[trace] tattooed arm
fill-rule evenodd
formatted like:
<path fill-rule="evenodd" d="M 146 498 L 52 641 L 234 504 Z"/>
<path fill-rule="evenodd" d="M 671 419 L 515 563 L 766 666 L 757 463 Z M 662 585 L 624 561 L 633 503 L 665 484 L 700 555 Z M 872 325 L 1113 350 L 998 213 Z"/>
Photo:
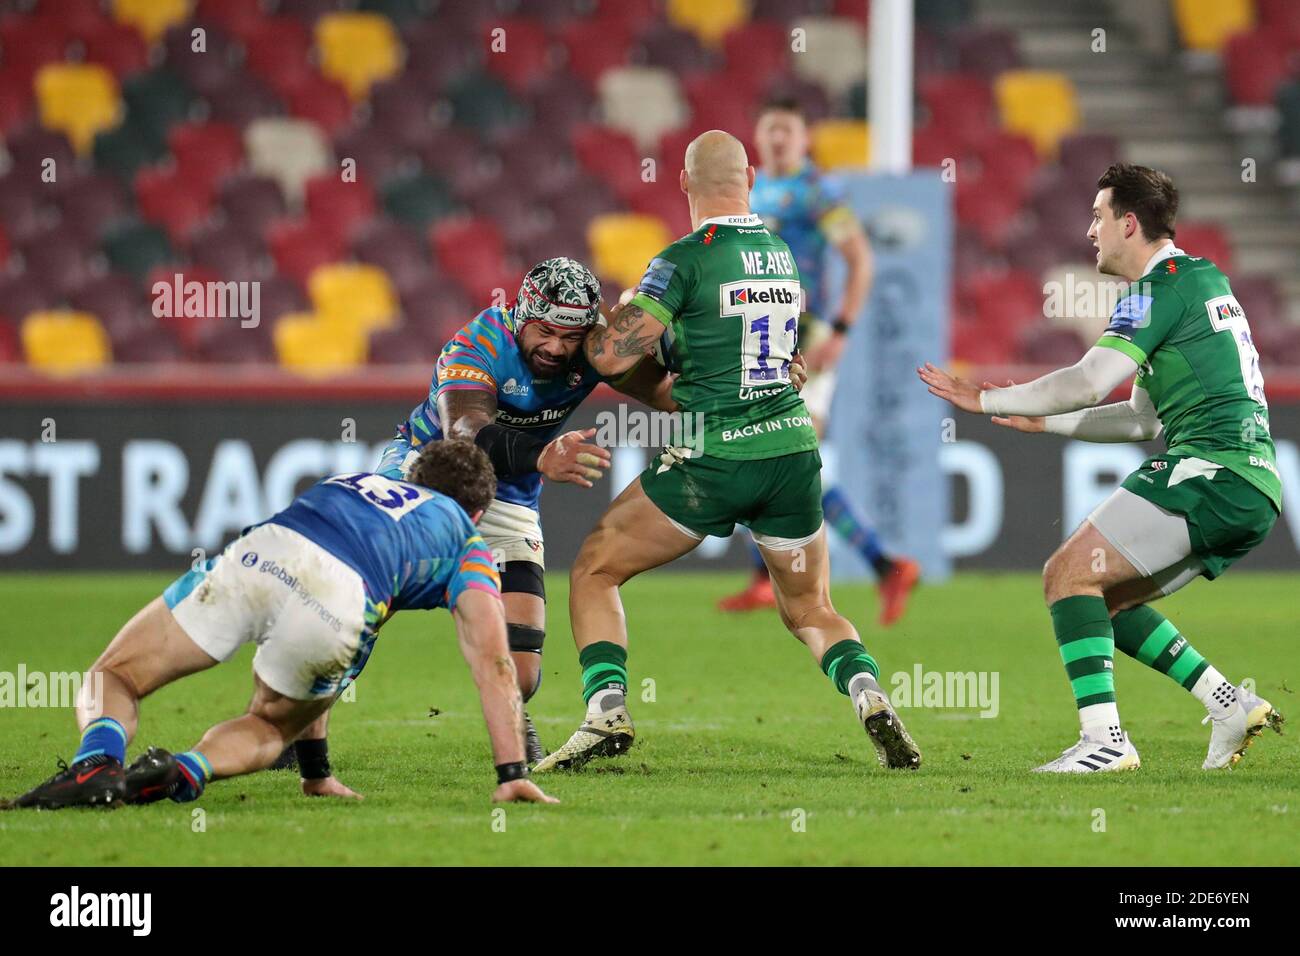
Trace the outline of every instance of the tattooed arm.
<path fill-rule="evenodd" d="M 663 323 L 637 306 L 629 304 L 615 310 L 608 325 L 597 325 L 587 336 L 584 347 L 588 361 L 597 372 L 606 377 L 614 377 L 629 371 L 651 352 L 664 331 Z"/>
<path fill-rule="evenodd" d="M 609 384 L 617 390 L 636 399 L 657 410 L 670 412 L 677 411 L 679 407 L 671 394 L 672 385 L 677 377 L 648 355 L 622 377 L 612 380 Z"/>
<path fill-rule="evenodd" d="M 442 391 L 437 400 L 443 434 L 451 439 L 463 439 L 473 441 L 481 428 L 495 421 L 497 413 L 497 393 L 493 390 L 473 388 Z"/>

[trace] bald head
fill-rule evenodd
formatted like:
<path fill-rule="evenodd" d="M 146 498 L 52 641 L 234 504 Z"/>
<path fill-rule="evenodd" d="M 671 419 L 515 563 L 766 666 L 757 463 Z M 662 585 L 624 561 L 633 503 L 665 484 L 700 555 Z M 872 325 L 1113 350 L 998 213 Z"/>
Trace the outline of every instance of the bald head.
<path fill-rule="evenodd" d="M 685 168 L 688 191 L 702 198 L 734 194 L 748 195 L 750 184 L 748 176 L 748 159 L 743 145 L 737 138 L 722 130 L 710 130 L 695 138 L 688 146 L 685 157 Z"/>

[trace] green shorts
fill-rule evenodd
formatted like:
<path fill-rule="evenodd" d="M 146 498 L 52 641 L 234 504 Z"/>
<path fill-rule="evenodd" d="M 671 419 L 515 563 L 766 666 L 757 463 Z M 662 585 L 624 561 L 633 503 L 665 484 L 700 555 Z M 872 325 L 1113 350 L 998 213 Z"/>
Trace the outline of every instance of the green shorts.
<path fill-rule="evenodd" d="M 730 460 L 704 455 L 688 458 L 675 457 L 667 452 L 654 458 L 640 478 L 643 490 L 653 503 L 673 521 L 699 536 L 728 537 L 738 522 L 760 536 L 797 540 L 813 535 L 822 526 L 821 459 L 817 449 L 772 458 L 755 460 Z"/>
<path fill-rule="evenodd" d="M 1164 454 L 1150 458 L 1124 480 L 1122 487 L 1167 511 L 1184 517 L 1193 551 L 1205 567 L 1204 576 L 1212 580 L 1263 541 L 1279 515 L 1268 497 L 1235 472 L 1194 457 Z"/>

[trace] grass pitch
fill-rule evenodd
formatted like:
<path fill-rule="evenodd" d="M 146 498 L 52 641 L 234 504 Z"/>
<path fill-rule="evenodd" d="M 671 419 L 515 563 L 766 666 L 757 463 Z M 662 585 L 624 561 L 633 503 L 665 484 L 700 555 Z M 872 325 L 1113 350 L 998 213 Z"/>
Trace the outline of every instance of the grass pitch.
<path fill-rule="evenodd" d="M 1028 772 L 1075 740 L 1078 724 L 1035 576 L 963 575 L 947 585 L 921 588 L 904 622 L 887 632 L 876 629 L 874 592 L 867 586 L 837 588 L 838 607 L 856 621 L 888 687 L 897 672 L 998 672 L 998 716 L 981 718 L 976 708 L 911 707 L 900 711 L 925 755 L 918 774 L 882 771 L 849 706 L 771 613 L 727 616 L 712 609 L 717 597 L 740 582 L 735 575 L 680 575 L 667 571 L 644 576 L 623 589 L 631 632 L 631 705 L 638 741 L 628 756 L 539 780 L 561 806 L 509 806 L 501 817 L 487 801 L 495 779 L 476 697 L 445 612 L 401 614 L 386 626 L 352 701 L 337 704 L 331 734 L 332 761 L 338 777 L 367 797 L 362 803 L 304 799 L 292 774 L 268 772 L 212 785 L 199 804 L 0 814 L 0 844 L 6 864 L 224 865 L 457 864 L 991 864 L 1232 865 L 1289 864 L 1300 858 L 1299 702 L 1293 576 L 1240 573 L 1212 585 L 1201 581 L 1161 605 L 1194 645 L 1234 681 L 1247 677 L 1293 722 L 1289 736 L 1264 735 L 1234 772 L 1200 771 L 1208 738 L 1200 705 L 1173 682 L 1121 655 L 1116 661 L 1121 710 L 1144 762 L 1137 773 L 1063 779 Z M 170 575 L 47 575 L 0 576 L 0 672 L 84 670 L 128 617 L 167 585 Z M 234 661 L 165 689 L 143 704 L 140 730 L 128 760 L 150 743 L 182 750 L 212 723 L 242 711 L 251 688 L 247 647 Z M 78 736 L 69 710 L 0 707 L 0 795 L 13 796 L 53 773 L 56 756 L 72 757 Z M 565 576 L 551 575 L 545 683 L 529 707 L 548 746 L 562 744 L 582 716 L 577 663 L 568 628 Z"/>

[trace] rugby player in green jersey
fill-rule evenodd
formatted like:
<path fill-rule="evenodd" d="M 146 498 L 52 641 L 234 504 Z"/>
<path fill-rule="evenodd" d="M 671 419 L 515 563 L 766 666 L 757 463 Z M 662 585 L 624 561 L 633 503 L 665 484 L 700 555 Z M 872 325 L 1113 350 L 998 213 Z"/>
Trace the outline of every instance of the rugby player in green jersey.
<path fill-rule="evenodd" d="M 674 366 L 681 368 L 671 394 L 684 416 L 703 424 L 697 439 L 668 448 L 611 504 L 583 545 L 571 573 L 570 616 L 583 673 L 586 720 L 565 745 L 535 766 L 536 771 L 579 766 L 593 757 L 619 754 L 632 745 L 634 728 L 626 706 L 628 637 L 618 587 L 636 574 L 667 563 L 693 550 L 707 534 L 726 538 L 738 523 L 748 526 L 769 568 L 783 623 L 810 651 L 839 691 L 848 695 L 884 766 L 916 769 L 921 757 L 879 685 L 877 664 L 866 652 L 852 624 L 833 609 L 822 507 L 818 440 L 808 411 L 789 379 L 802 300 L 798 270 L 787 245 L 749 211 L 755 172 L 737 138 L 715 129 L 691 142 L 680 178 L 695 230 L 653 258 L 633 297 L 587 337 L 584 347 L 590 365 L 605 377 L 627 373 L 652 353 L 668 329 Z"/>
<path fill-rule="evenodd" d="M 1167 175 L 1145 167 L 1117 163 L 1101 176 L 1087 236 L 1096 245 L 1098 270 L 1130 281 L 1098 343 L 1075 365 L 1022 385 L 980 388 L 929 365 L 917 371 L 932 393 L 969 412 L 991 414 L 994 422 L 1026 432 L 1047 432 L 1098 442 L 1148 441 L 1162 434 L 1168 451 L 1145 460 L 1051 557 L 1044 568 L 1044 586 L 1058 645 L 1078 706 L 1082 728 L 1080 741 L 1038 771 L 1095 772 L 1137 768 L 1141 760 L 1119 720 L 1113 678 L 1114 647 L 1177 681 L 1205 706 L 1212 729 L 1204 770 L 1233 766 L 1266 725 L 1280 732 L 1281 714 L 1251 690 L 1228 682 L 1151 603 L 1201 576 L 1212 580 L 1265 539 L 1281 510 L 1281 493 L 1262 377 L 1247 319 L 1225 276 L 1211 261 L 1184 253 L 1174 245 L 1178 193 Z M 1097 406 L 1115 388 L 1136 374 L 1129 401 Z"/>

